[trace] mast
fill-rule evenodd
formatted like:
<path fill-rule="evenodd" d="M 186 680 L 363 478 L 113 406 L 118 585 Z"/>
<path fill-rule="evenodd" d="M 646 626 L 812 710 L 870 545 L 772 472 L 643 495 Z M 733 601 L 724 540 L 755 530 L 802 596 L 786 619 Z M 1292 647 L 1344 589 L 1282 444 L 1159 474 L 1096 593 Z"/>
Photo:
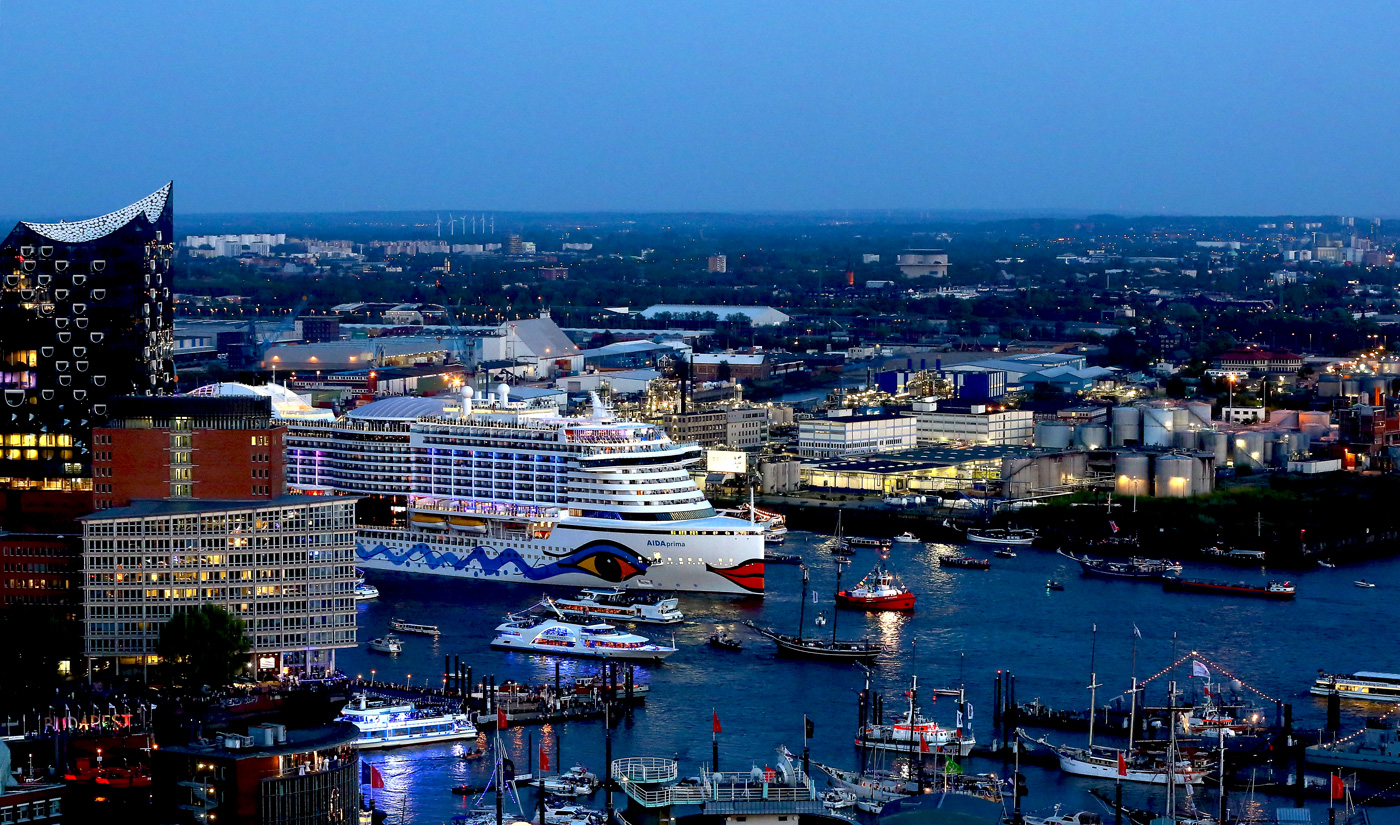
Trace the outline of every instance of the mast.
<path fill-rule="evenodd" d="M 834 647 L 836 643 L 837 623 L 837 618 L 840 612 L 834 598 L 833 603 L 833 611 L 831 620 L 832 630 L 832 643 Z M 837 564 L 836 592 L 840 593 L 840 585 L 843 565 Z"/>
<path fill-rule="evenodd" d="M 808 571 L 805 564 L 800 564 L 802 571 L 802 589 L 800 609 L 799 630 L 797 637 L 799 643 L 802 639 L 805 627 L 805 606 L 807 595 L 808 575 Z"/>
<path fill-rule="evenodd" d="M 1088 739 L 1088 747 L 1092 750 L 1096 707 L 1096 689 L 1099 685 L 1096 678 L 1096 637 L 1097 629 L 1095 623 L 1092 627 L 1091 658 L 1091 683 L 1088 687 L 1091 694 Z"/>
<path fill-rule="evenodd" d="M 912 764 L 915 760 L 911 759 L 911 765 L 916 773 L 916 791 L 921 795 L 923 791 L 923 744 L 921 732 L 916 739 L 915 723 L 917 702 L 917 675 L 912 675 L 908 716 L 908 722 L 910 731 L 911 753 L 917 748 L 917 765 Z"/>

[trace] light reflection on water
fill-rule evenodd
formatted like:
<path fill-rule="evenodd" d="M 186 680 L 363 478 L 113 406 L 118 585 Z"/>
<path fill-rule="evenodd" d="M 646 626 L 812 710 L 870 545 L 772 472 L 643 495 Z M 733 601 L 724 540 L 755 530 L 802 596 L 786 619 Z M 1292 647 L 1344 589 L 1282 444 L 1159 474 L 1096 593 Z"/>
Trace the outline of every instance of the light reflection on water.
<path fill-rule="evenodd" d="M 890 563 L 919 598 L 913 614 L 841 610 L 838 637 L 878 639 L 890 648 L 874 670 L 873 687 L 887 696 L 886 712 L 898 713 L 910 674 L 917 671 L 921 689 L 965 684 L 976 711 L 974 725 L 979 741 L 991 740 L 992 679 L 997 668 L 1016 673 L 1018 700 L 1037 698 L 1054 707 L 1084 708 L 1092 625 L 1098 624 L 1097 662 L 1102 700 L 1124 691 L 1132 676 L 1133 623 L 1144 633 L 1137 647 L 1138 677 L 1148 676 L 1191 649 L 1199 650 L 1266 692 L 1292 703 L 1300 726 L 1319 727 L 1326 716 L 1324 703 L 1305 694 L 1316 671 L 1400 670 L 1400 652 L 1392 645 L 1337 644 L 1392 617 L 1387 589 L 1400 588 L 1400 563 L 1385 561 L 1328 570 L 1283 573 L 1300 587 L 1296 603 L 1163 593 L 1158 585 L 1082 579 L 1073 563 L 1048 551 L 1018 547 L 1016 559 L 993 558 L 989 571 L 941 568 L 935 557 L 952 552 L 991 557 L 991 547 L 933 543 L 893 546 Z M 722 718 L 721 763 L 729 770 L 770 762 L 779 743 L 798 749 L 804 713 L 816 722 L 812 758 L 851 768 L 858 762 L 850 742 L 863 675 L 855 667 L 777 659 L 770 644 L 741 625 L 746 618 L 790 632 L 797 627 L 801 577 L 797 566 L 769 565 L 767 598 L 681 597 L 690 621 L 676 628 L 637 626 L 640 633 L 669 642 L 673 631 L 680 651 L 663 665 L 637 666 L 635 682 L 653 686 L 646 706 L 614 730 L 614 755 L 678 756 L 686 773 L 709 759 L 711 710 Z M 441 625 L 440 639 L 404 635 L 405 652 L 395 658 L 359 649 L 339 656 L 343 670 L 400 682 L 411 672 L 414 684 L 441 684 L 443 654 L 459 654 L 478 680 L 488 675 L 535 685 L 553 683 L 556 661 L 563 681 L 601 673 L 600 662 L 488 650 L 492 631 L 504 614 L 537 601 L 542 587 L 369 573 L 382 598 L 360 605 L 361 639 L 382 635 L 391 616 Z M 365 752 L 386 776 L 380 804 L 396 814 L 404 801 L 410 823 L 439 823 L 470 809 L 477 799 L 450 794 L 452 785 L 483 784 L 491 759 L 463 760 L 464 742 Z M 535 764 L 542 740 L 553 763 L 561 745 L 564 768 L 580 762 L 596 772 L 603 771 L 603 724 L 594 720 L 505 730 L 502 745 L 521 773 Z M 1097 783 L 1023 766 L 1031 787 L 1026 810 L 1047 810 L 1058 801 L 1071 810 L 1103 810 L 1087 793 Z M 820 604 L 806 606 L 809 635 L 815 610 L 832 611 L 836 577 L 831 555 L 815 547 L 822 538 L 793 530 L 783 551 L 804 554 Z M 1192 565 L 1191 571 L 1209 579 L 1266 581 L 1268 572 L 1212 565 Z M 732 630 L 746 645 L 739 654 L 707 648 L 706 641 L 718 626 Z M 842 581 L 854 582 L 876 564 L 875 552 L 859 548 Z M 920 703 L 940 724 L 952 725 L 953 707 L 946 701 Z M 1124 788 L 1128 804 L 1147 808 L 1158 798 L 1147 788 Z M 1366 707 L 1344 703 L 1344 726 L 1357 727 Z M 1395 808 L 1371 812 L 1378 825 L 1400 823 Z M 1000 763 L 973 759 L 969 771 L 1001 771 Z M 1279 797 L 1259 797 L 1267 811 L 1292 804 Z M 1213 811 L 1213 792 L 1201 791 L 1197 804 Z M 1376 591 L 1353 588 L 1353 578 L 1378 582 Z M 1050 741 L 1079 741 L 1081 736 L 1051 732 Z M 1063 593 L 1044 589 L 1051 577 L 1066 584 Z M 522 788 L 522 803 L 531 809 L 533 795 Z M 1184 668 L 1176 678 L 1193 691 Z M 1152 687 L 1160 699 L 1165 677 Z M 586 804 L 603 807 L 601 795 Z"/>

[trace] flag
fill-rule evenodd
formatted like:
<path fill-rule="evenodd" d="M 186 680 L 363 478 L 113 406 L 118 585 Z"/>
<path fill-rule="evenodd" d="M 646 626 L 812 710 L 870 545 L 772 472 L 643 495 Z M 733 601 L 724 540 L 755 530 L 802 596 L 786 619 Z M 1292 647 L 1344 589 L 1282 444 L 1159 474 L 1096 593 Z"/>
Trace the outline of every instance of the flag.
<path fill-rule="evenodd" d="M 1119 532 L 1119 528 L 1114 521 L 1109 521 L 1109 525 L 1113 533 Z"/>
<path fill-rule="evenodd" d="M 964 715 L 960 710 L 957 714 L 956 729 L 961 731 L 964 725 Z"/>
<path fill-rule="evenodd" d="M 505 730 L 508 726 L 508 722 L 506 714 L 503 708 L 497 707 L 497 730 Z"/>
<path fill-rule="evenodd" d="M 812 604 L 819 604 L 819 595 L 815 590 L 811 594 Z"/>
<path fill-rule="evenodd" d="M 1141 639 L 1142 635 L 1139 629 L 1135 623 L 1133 623 L 1133 631 L 1135 638 Z"/>
<path fill-rule="evenodd" d="M 966 719 L 970 725 L 973 718 L 973 706 L 971 702 L 965 703 Z"/>
<path fill-rule="evenodd" d="M 1331 782 L 1331 800 L 1342 800 L 1345 796 L 1345 787 L 1344 782 L 1340 775 L 1336 774 L 1332 774 L 1330 778 Z"/>
<path fill-rule="evenodd" d="M 1120 751 L 1117 755 L 1117 773 L 1119 777 L 1127 777 L 1127 763 L 1124 754 Z"/>
<path fill-rule="evenodd" d="M 716 712 L 712 711 L 712 733 L 717 734 L 722 732 L 721 724 Z"/>
<path fill-rule="evenodd" d="M 961 775 L 963 771 L 962 767 L 956 762 L 949 758 L 945 766 L 945 772 L 952 775 Z"/>
<path fill-rule="evenodd" d="M 360 784 L 369 786 L 373 789 L 382 789 L 385 787 L 382 775 L 374 765 L 362 761 L 361 768 Z"/>
<path fill-rule="evenodd" d="M 1211 674 L 1206 665 L 1198 660 L 1193 660 L 1191 676 L 1209 679 Z"/>
<path fill-rule="evenodd" d="M 920 734 L 920 753 L 929 753 L 930 751 L 926 736 L 922 731 Z"/>
<path fill-rule="evenodd" d="M 807 739 L 813 738 L 814 734 L 814 722 L 804 715 L 804 738 Z"/>
<path fill-rule="evenodd" d="M 539 758 L 541 773 L 545 772 L 549 770 L 549 757 L 543 741 L 540 746 Z"/>

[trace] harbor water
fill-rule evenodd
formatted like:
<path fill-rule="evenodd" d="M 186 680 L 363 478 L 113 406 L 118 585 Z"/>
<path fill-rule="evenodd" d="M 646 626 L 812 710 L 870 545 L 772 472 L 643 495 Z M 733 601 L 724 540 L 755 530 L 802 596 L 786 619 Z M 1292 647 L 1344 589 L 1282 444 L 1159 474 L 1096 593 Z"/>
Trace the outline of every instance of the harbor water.
<path fill-rule="evenodd" d="M 998 669 L 1015 673 L 1017 702 L 1037 700 L 1057 709 L 1087 709 L 1091 656 L 1099 680 L 1099 707 L 1127 693 L 1133 676 L 1151 678 L 1146 700 L 1163 705 L 1169 678 L 1189 694 L 1200 693 L 1189 663 L 1163 674 L 1172 661 L 1195 651 L 1269 698 L 1292 704 L 1295 726 L 1314 730 L 1325 726 L 1326 701 L 1306 693 L 1319 671 L 1400 671 L 1400 649 L 1391 640 L 1400 562 L 1389 560 L 1301 572 L 1187 563 L 1186 576 L 1262 584 L 1272 579 L 1290 579 L 1299 587 L 1295 602 L 1164 592 L 1159 583 L 1083 578 L 1074 562 L 1050 552 L 1021 546 L 1013 559 L 993 558 L 989 545 L 894 545 L 889 561 L 919 600 L 911 614 L 835 611 L 836 560 L 819 546 L 827 537 L 792 530 L 782 551 L 804 556 L 818 602 L 806 599 L 806 634 L 842 638 L 872 638 L 887 648 L 873 670 L 872 689 L 885 695 L 887 716 L 902 709 L 911 675 L 918 675 L 922 709 L 946 727 L 956 720 L 952 698 L 932 699 L 930 689 L 965 687 L 979 744 L 993 739 L 993 683 Z M 636 631 L 681 649 L 662 665 L 637 665 L 636 681 L 652 686 L 645 705 L 614 729 L 612 754 L 677 757 L 686 776 L 711 759 L 712 713 L 720 719 L 720 768 L 726 771 L 773 763 L 779 745 L 800 753 L 804 714 L 815 722 L 811 759 L 850 769 L 860 764 L 852 743 L 864 674 L 856 666 L 778 658 L 771 643 L 742 625 L 746 620 L 794 633 L 799 623 L 801 572 L 796 565 L 768 565 L 765 598 L 680 597 L 688 621 L 677 626 L 636 625 Z M 557 660 L 565 680 L 599 673 L 601 662 L 494 651 L 488 645 L 503 614 L 527 608 L 547 591 L 538 586 L 371 572 L 381 597 L 359 605 L 361 646 L 340 654 L 341 668 L 353 676 L 441 688 L 444 655 L 459 655 L 478 681 L 487 676 L 537 685 L 553 682 Z M 380 767 L 387 787 L 376 792 L 378 806 L 413 823 L 447 822 L 477 801 L 450 793 L 452 785 L 484 785 L 491 760 L 464 760 L 462 743 L 367 751 L 361 758 Z M 510 727 L 500 735 L 508 754 L 523 774 L 542 746 L 565 767 L 580 763 L 604 775 L 604 723 L 590 719 L 555 725 Z M 1022 766 L 1029 789 L 1023 811 L 1047 810 L 1055 804 L 1108 814 L 1088 791 L 1113 784 Z M 405 652 L 392 656 L 368 651 L 363 642 L 386 631 L 391 617 L 440 625 L 438 639 L 402 634 Z M 1342 733 L 1356 729 L 1387 706 L 1343 702 Z M 1166 789 L 1125 785 L 1125 804 L 1161 810 Z M 937 555 L 963 553 L 992 559 L 989 571 L 939 567 Z M 851 586 L 876 563 L 876 550 L 860 547 L 841 576 Z M 741 653 L 712 649 L 705 642 L 717 627 L 732 630 L 745 644 Z M 1268 814 L 1293 804 L 1290 797 L 1256 795 L 1253 803 Z M 967 772 L 1002 772 L 1001 761 L 966 759 Z M 1374 809 L 1374 823 L 1400 823 L 1400 809 Z M 1047 731 L 1050 742 L 1083 742 L 1085 734 Z M 1198 806 L 1214 812 L 1214 790 L 1196 790 Z M 1046 590 L 1049 578 L 1064 582 L 1064 591 Z M 602 793 L 580 802 L 601 809 Z M 1354 579 L 1374 581 L 1375 589 L 1355 588 Z M 813 619 L 824 610 L 829 622 L 819 628 Z M 1248 795 L 1236 792 L 1230 800 L 1236 808 Z M 1260 697 L 1261 709 L 1272 715 L 1274 706 Z"/>

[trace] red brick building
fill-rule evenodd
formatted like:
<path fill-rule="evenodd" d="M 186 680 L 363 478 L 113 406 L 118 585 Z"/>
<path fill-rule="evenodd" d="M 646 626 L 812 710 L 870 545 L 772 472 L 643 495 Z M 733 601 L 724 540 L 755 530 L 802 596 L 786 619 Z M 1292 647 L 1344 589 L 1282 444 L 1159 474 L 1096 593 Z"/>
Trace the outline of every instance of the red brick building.
<path fill-rule="evenodd" d="M 63 619 L 76 620 L 81 599 L 81 529 L 76 519 L 93 511 L 92 496 L 90 492 L 29 489 L 10 489 L 2 492 L 3 508 L 0 512 L 0 610 L 16 606 L 53 607 Z"/>
<path fill-rule="evenodd" d="M 128 506 L 133 500 L 150 499 L 260 500 L 276 498 L 284 492 L 283 445 L 287 428 L 272 424 L 270 399 L 262 397 L 174 397 L 134 397 L 113 399 L 108 426 L 94 430 L 93 497 L 96 510 Z"/>

